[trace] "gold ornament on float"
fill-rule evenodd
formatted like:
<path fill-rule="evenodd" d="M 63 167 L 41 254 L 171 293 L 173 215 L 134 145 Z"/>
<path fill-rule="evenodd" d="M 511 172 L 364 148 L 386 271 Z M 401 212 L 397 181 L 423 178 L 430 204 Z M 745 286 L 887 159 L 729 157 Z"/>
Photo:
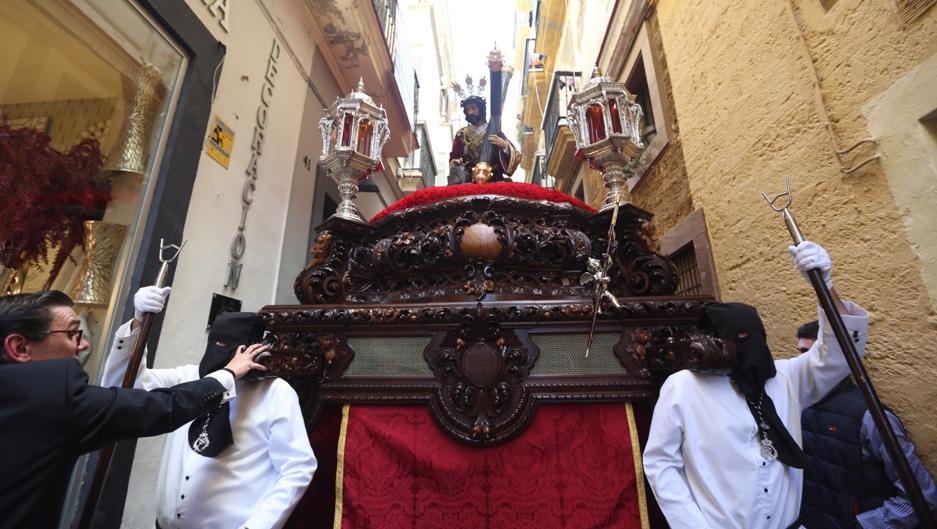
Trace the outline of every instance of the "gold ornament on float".
<path fill-rule="evenodd" d="M 114 264 L 127 232 L 127 226 L 101 221 L 85 221 L 84 256 L 80 264 L 72 285 L 68 290 L 69 296 L 79 305 L 95 306 L 108 305 L 110 301 Z"/>
<path fill-rule="evenodd" d="M 142 176 L 145 172 L 148 160 L 152 129 L 165 93 L 161 72 L 152 64 L 144 62 L 141 67 L 134 82 L 132 94 L 117 142 L 111 150 L 102 168 L 103 172 L 122 172 L 138 174 Z"/>

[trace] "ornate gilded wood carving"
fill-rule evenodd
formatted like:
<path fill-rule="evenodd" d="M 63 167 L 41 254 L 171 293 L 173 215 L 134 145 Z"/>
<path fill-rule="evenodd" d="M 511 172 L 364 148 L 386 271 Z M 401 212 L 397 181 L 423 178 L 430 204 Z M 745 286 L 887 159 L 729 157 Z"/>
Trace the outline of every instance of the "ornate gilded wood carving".
<path fill-rule="evenodd" d="M 483 300 L 488 295 L 512 295 L 537 299 L 587 295 L 589 288 L 579 284 L 579 278 L 586 269 L 587 257 L 600 257 L 605 247 L 610 212 L 593 215 L 566 204 L 545 203 L 498 196 L 476 196 L 451 199 L 435 204 L 394 213 L 372 226 L 353 226 L 330 219 L 314 246 L 312 259 L 297 279 L 295 291 L 301 302 L 308 304 L 397 302 L 418 302 L 443 297 Z M 672 264 L 660 256 L 648 214 L 628 205 L 622 209 L 617 225 L 619 242 L 614 258 L 612 291 L 619 297 L 673 294 L 677 279 Z"/>
<path fill-rule="evenodd" d="M 524 380 L 540 351 L 527 339 L 526 333 L 506 331 L 500 325 L 499 311 L 491 311 L 480 306 L 474 311 L 464 313 L 459 327 L 437 337 L 424 351 L 424 357 L 440 383 L 431 401 L 432 412 L 444 429 L 454 436 L 466 442 L 484 444 L 501 441 L 513 435 L 524 421 L 517 419 L 529 417 L 533 411 L 534 402 L 524 386 Z"/>
<path fill-rule="evenodd" d="M 724 367 L 731 350 L 697 329 L 705 297 L 674 298 L 677 278 L 673 265 L 661 255 L 650 215 L 628 204 L 620 208 L 609 288 L 620 299 L 620 306 L 603 305 L 597 320 L 597 332 L 619 336 L 613 348 L 597 352 L 582 372 L 565 372 L 562 366 L 583 365 L 584 360 L 556 356 L 585 353 L 553 346 L 549 357 L 529 338 L 563 340 L 563 344 L 585 343 L 594 311 L 590 286 L 579 284 L 590 257 L 599 258 L 605 250 L 611 212 L 591 214 L 566 204 L 485 195 L 456 198 L 393 213 L 371 226 L 331 218 L 322 227 L 311 251 L 311 260 L 295 281 L 295 292 L 302 305 L 266 307 L 261 313 L 277 340 L 268 363 L 269 373 L 290 379 L 304 397 L 304 412 L 312 425 L 325 403 L 418 403 L 427 405 L 440 427 L 455 439 L 473 445 L 489 445 L 507 441 L 521 432 L 533 416 L 538 402 L 595 402 L 653 398 L 660 376 L 682 368 Z M 561 375 L 532 375 L 535 365 L 548 357 L 552 371 Z M 407 347 L 386 345 L 392 336 Z"/>

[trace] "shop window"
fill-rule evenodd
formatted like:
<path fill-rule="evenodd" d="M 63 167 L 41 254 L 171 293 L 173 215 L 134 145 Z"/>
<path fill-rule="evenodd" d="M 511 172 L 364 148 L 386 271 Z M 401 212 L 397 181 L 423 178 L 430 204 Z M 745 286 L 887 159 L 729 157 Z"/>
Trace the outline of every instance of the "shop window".
<path fill-rule="evenodd" d="M 92 345 L 79 358 L 93 380 L 129 295 L 130 273 L 135 264 L 135 251 L 143 239 L 143 220 L 153 190 L 171 115 L 186 65 L 186 57 L 152 20 L 129 2 L 90 0 L 76 3 L 52 0 L 43 2 L 5 2 L 0 24 L 0 140 L 17 153 L 10 166 L 15 178 L 0 185 L 5 204 L 21 204 L 14 218 L 5 210 L 0 216 L 0 281 L 4 293 L 59 289 L 70 295 L 82 320 L 83 335 Z M 23 210 L 21 197 L 40 195 L 36 206 Z"/>

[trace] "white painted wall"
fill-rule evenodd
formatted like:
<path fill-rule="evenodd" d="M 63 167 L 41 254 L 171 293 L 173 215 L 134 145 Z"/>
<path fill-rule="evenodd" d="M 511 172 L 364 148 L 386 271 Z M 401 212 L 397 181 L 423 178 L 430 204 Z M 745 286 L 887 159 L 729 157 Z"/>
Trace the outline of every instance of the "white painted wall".
<path fill-rule="evenodd" d="M 566 23 L 557 54 L 558 58 L 554 66 L 554 71 L 565 70 L 582 71 L 585 79 L 590 76 L 605 36 L 605 31 L 595 31 L 593 21 L 607 19 L 615 4 L 614 0 L 570 0 L 566 8 Z"/>
<path fill-rule="evenodd" d="M 458 99 L 449 84 L 454 80 L 451 63 L 451 37 L 448 26 L 449 22 L 446 2 L 442 0 L 424 0 L 410 3 L 405 9 L 402 16 L 406 16 L 408 26 L 422 29 L 408 34 L 412 59 L 420 84 L 418 121 L 426 124 L 437 173 L 435 182 L 437 186 L 447 184 L 448 169 L 448 159 L 455 130 L 452 126 L 452 105 L 445 109 L 445 113 L 440 112 L 440 91 L 445 88 L 449 95 L 449 101 Z M 420 153 L 415 151 L 413 165 L 418 167 Z"/>
<path fill-rule="evenodd" d="M 305 260 L 304 251 L 294 252 L 296 245 L 305 249 L 319 146 L 308 141 L 300 145 L 304 120 L 311 119 L 304 107 L 312 104 L 319 113 L 322 106 L 312 93 L 299 69 L 303 67 L 308 78 L 316 49 L 312 39 L 303 27 L 302 3 L 262 0 L 230 2 L 229 33 L 225 33 L 200 0 L 186 0 L 188 6 L 227 50 L 212 111 L 234 129 L 235 137 L 229 169 L 224 168 L 202 152 L 184 232 L 188 244 L 178 263 L 154 366 L 167 367 L 198 362 L 205 348 L 205 330 L 212 294 L 216 292 L 242 299 L 244 310 L 256 310 L 277 300 L 278 278 L 287 273 L 291 263 Z M 242 189 L 251 152 L 250 146 L 268 57 L 275 37 L 281 45 L 274 91 L 269 110 L 263 152 L 259 162 L 254 201 L 248 213 L 245 234 L 247 242 L 240 285 L 234 292 L 223 288 L 231 243 L 240 221 Z M 155 517 L 155 491 L 164 437 L 138 441 L 122 525 L 129 528 L 152 528 Z M 299 170 L 304 154 L 314 159 L 311 171 Z M 280 28 L 278 32 L 268 21 L 268 13 Z M 329 75 L 327 68 L 316 73 Z"/>

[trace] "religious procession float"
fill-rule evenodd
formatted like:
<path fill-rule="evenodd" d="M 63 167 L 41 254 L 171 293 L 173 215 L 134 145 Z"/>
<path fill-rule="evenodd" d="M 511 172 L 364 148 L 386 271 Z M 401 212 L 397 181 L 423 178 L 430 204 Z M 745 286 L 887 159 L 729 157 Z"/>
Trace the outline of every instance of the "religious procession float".
<path fill-rule="evenodd" d="M 622 84 L 596 75 L 570 101 L 568 117 L 580 156 L 604 176 L 608 196 L 599 211 L 572 197 L 532 184 L 487 181 L 509 164 L 504 152 L 482 141 L 481 152 L 469 157 L 472 172 L 449 177 L 453 185 L 416 191 L 367 221 L 354 206 L 358 183 L 380 167 L 380 153 L 389 133 L 385 114 L 360 88 L 335 102 L 320 124 L 324 144 L 321 162 L 338 182 L 342 199 L 335 214 L 319 227 L 309 263 L 296 277 L 295 292 L 300 304 L 267 306 L 261 312 L 276 340 L 269 371 L 290 380 L 299 393 L 319 467 L 313 486 L 292 517 L 293 527 L 411 527 L 520 528 L 657 527 L 661 520 L 645 487 L 640 458 L 659 382 L 674 370 L 717 368 L 731 362 L 723 345 L 698 327 L 705 296 L 674 296 L 678 279 L 673 265 L 659 253 L 651 215 L 628 202 L 627 169 L 642 149 L 637 127 L 642 111 Z M 511 74 L 503 75 L 499 55 L 489 57 L 492 117 L 485 136 L 497 133 L 502 92 Z"/>

